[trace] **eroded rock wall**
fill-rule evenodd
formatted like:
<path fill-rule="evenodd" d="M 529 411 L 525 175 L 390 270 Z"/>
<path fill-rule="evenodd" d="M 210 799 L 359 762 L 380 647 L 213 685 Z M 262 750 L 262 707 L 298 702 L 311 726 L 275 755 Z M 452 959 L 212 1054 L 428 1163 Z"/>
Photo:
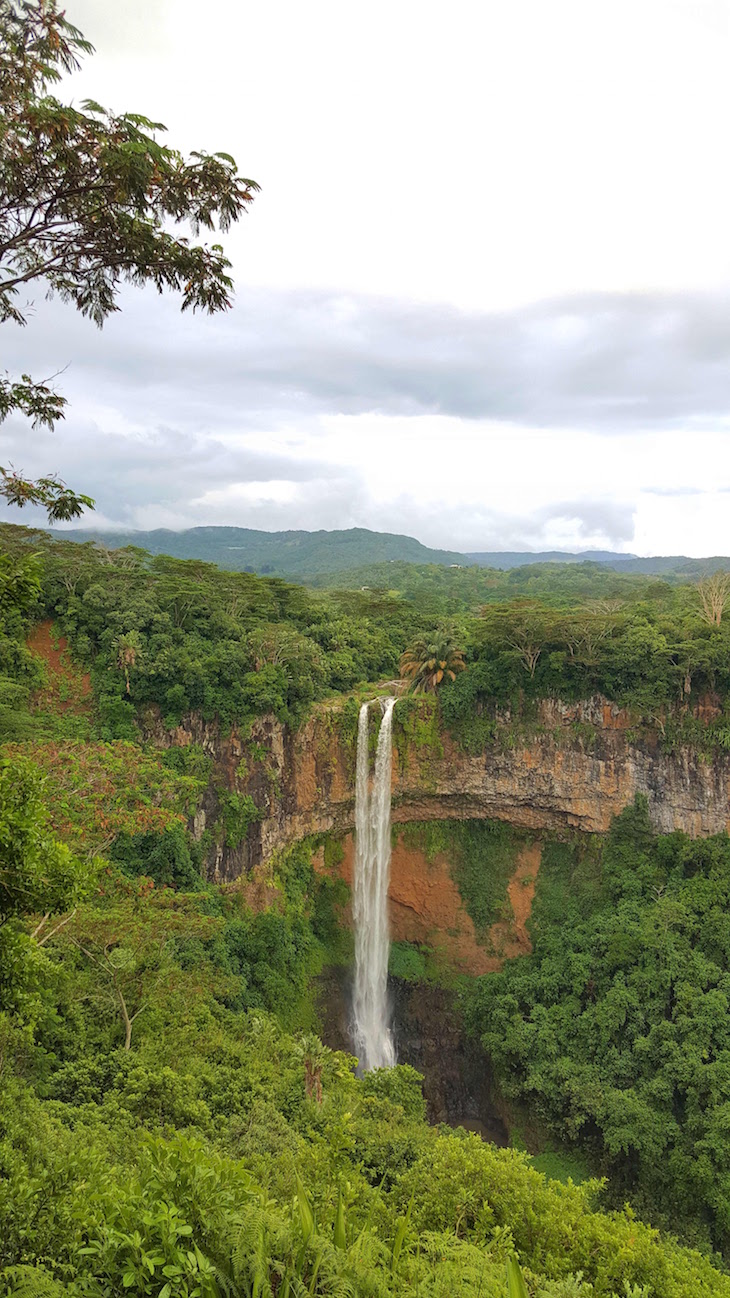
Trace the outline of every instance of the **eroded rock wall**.
<path fill-rule="evenodd" d="M 485 934 L 478 934 L 454 879 L 452 859 L 444 853 L 426 854 L 421 847 L 398 836 L 393 844 L 388 901 L 391 939 L 429 947 L 444 967 L 455 972 L 477 976 L 500 969 L 504 961 L 532 950 L 527 928 L 541 859 L 540 841 L 525 842 L 517 852 L 514 871 L 507 887 L 506 917 L 494 923 Z M 354 859 L 354 838 L 350 833 L 342 841 L 343 852 L 333 871 L 328 871 L 323 850 L 315 854 L 315 868 L 323 874 L 333 872 L 352 887 Z M 349 925 L 351 917 L 347 907 L 343 919 Z"/>
<path fill-rule="evenodd" d="M 390 979 L 390 989 L 398 1062 L 415 1067 L 421 1074 L 429 1121 L 463 1125 L 501 1147 L 509 1143 L 508 1131 L 494 1100 L 490 1066 L 477 1044 L 466 1037 L 454 992 L 442 986 L 406 983 L 397 979 Z M 332 1048 L 352 1053 L 351 1016 L 352 987 L 349 972 L 331 968 L 318 978 L 318 1003 L 322 1039 Z"/>
<path fill-rule="evenodd" d="M 730 786 L 730 757 L 709 761 L 687 746 L 664 752 L 658 732 L 633 730 L 630 716 L 601 697 L 577 704 L 545 699 L 528 729 L 504 716 L 494 740 L 478 755 L 466 754 L 435 721 L 430 700 L 422 702 L 423 723 L 398 730 L 396 709 L 396 751 L 393 767 L 393 821 L 494 818 L 533 830 L 606 832 L 613 818 L 640 794 L 646 795 L 652 822 L 661 833 L 681 830 L 696 838 L 728 829 Z M 343 725 L 342 705 L 321 705 L 295 734 L 271 717 L 257 718 L 245 737 L 194 717 L 170 734 L 152 714 L 146 721 L 147 737 L 164 746 L 198 743 L 215 759 L 215 775 L 194 823 L 198 837 L 215 826 L 218 788 L 251 795 L 262 816 L 238 847 L 211 846 L 208 859 L 209 874 L 220 881 L 233 880 L 296 840 L 313 833 L 348 834 L 354 823 L 354 732 Z"/>

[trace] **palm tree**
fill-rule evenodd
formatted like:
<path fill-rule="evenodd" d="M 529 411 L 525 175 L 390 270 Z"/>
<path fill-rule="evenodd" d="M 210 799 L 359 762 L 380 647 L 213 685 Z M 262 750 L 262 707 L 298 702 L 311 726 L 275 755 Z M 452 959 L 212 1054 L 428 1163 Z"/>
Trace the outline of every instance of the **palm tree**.
<path fill-rule="evenodd" d="M 400 669 L 402 676 L 411 678 L 411 692 L 435 692 L 444 681 L 452 680 L 466 667 L 463 651 L 456 646 L 451 635 L 446 632 L 436 632 L 430 640 L 420 639 L 414 642 L 403 654 L 400 661 Z"/>
<path fill-rule="evenodd" d="M 116 656 L 116 664 L 119 670 L 124 673 L 126 685 L 126 694 L 130 694 L 130 682 L 129 671 L 136 666 L 141 647 L 141 640 L 138 631 L 131 631 L 125 635 L 121 635 L 115 638 L 111 644 Z"/>
<path fill-rule="evenodd" d="M 300 1037 L 296 1047 L 296 1053 L 303 1063 L 305 1078 L 305 1094 L 308 1099 L 314 1099 L 317 1104 L 321 1105 L 323 1101 L 322 1078 L 323 1067 L 327 1059 L 332 1053 L 331 1049 L 323 1044 L 319 1038 L 313 1033 L 307 1033 Z"/>

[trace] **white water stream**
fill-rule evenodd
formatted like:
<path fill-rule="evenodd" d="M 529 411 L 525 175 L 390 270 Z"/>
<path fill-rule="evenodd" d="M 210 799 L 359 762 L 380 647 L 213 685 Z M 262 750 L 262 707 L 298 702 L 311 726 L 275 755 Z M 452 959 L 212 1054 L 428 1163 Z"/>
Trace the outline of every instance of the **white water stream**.
<path fill-rule="evenodd" d="M 388 955 L 390 943 L 387 906 L 391 849 L 390 826 L 392 748 L 392 717 L 396 699 L 386 700 L 378 738 L 372 792 L 369 787 L 368 770 L 368 703 L 362 706 L 359 713 L 357 749 L 355 819 L 356 839 L 353 909 L 355 933 L 355 981 L 353 1005 L 355 1048 L 362 1071 L 393 1066 L 397 1060 L 391 1028 L 387 992 Z"/>

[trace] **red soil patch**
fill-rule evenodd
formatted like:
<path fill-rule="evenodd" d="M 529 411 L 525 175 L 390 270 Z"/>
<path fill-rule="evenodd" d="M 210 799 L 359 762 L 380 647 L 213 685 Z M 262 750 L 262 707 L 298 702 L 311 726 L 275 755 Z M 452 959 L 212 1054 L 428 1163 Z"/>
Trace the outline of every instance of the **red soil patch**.
<path fill-rule="evenodd" d="M 256 866 L 249 875 L 243 877 L 230 885 L 231 889 L 241 894 L 246 906 L 256 915 L 266 912 L 275 907 L 281 910 L 282 900 L 281 892 L 272 881 L 269 871 L 263 866 Z"/>
<path fill-rule="evenodd" d="M 44 621 L 34 627 L 27 641 L 28 648 L 44 661 L 48 671 L 49 684 L 37 693 L 33 700 L 34 708 L 51 711 L 85 713 L 90 710 L 92 690 L 89 673 L 81 672 L 70 660 L 67 641 L 64 637 L 55 637 L 52 621 Z"/>
<path fill-rule="evenodd" d="M 512 918 L 493 925 L 490 930 L 490 939 L 499 955 L 498 968 L 507 959 L 531 952 L 532 947 L 526 925 L 530 917 L 541 859 L 542 846 L 538 841 L 524 845 L 519 852 L 515 871 L 508 885 L 508 895 L 513 914 Z"/>
<path fill-rule="evenodd" d="M 391 933 L 394 940 L 414 942 L 432 947 L 455 971 L 477 976 L 500 969 L 506 959 L 530 952 L 532 948 L 526 926 L 531 911 L 541 856 L 541 844 L 528 843 L 519 851 L 516 868 L 507 889 L 514 917 L 494 924 L 489 931 L 487 943 L 480 942 L 451 874 L 449 857 L 439 854 L 429 861 L 420 849 L 407 846 L 400 839 L 392 849 L 389 909 Z M 344 856 L 336 871 L 351 887 L 354 862 L 354 838 L 349 834 L 343 842 Z M 315 867 L 324 873 L 323 852 L 314 858 Z M 349 912 L 344 920 L 352 922 Z"/>

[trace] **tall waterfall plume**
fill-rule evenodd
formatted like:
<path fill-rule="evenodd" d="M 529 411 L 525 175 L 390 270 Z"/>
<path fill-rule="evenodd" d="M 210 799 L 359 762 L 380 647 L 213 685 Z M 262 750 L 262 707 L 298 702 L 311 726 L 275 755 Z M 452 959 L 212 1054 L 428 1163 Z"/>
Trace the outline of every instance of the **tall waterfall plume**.
<path fill-rule="evenodd" d="M 355 981 L 353 1006 L 355 1047 L 363 1071 L 395 1065 L 396 1053 L 391 1029 L 387 992 L 387 976 L 390 939 L 387 907 L 391 852 L 390 829 L 392 747 L 392 717 L 396 700 L 391 698 L 386 701 L 378 739 L 372 793 L 369 789 L 368 770 L 368 703 L 361 706 L 358 724 L 355 816 L 356 844 L 353 911 L 355 930 Z"/>

